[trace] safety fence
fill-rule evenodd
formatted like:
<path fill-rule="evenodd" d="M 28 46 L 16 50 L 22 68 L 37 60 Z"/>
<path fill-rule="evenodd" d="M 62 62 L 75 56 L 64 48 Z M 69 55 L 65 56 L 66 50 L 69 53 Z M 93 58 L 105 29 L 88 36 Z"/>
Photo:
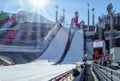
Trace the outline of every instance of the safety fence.
<path fill-rule="evenodd" d="M 11 66 L 16 64 L 3 64 L 1 65 L 0 66 Z"/>
<path fill-rule="evenodd" d="M 93 69 L 96 74 L 98 77 L 99 81 L 120 81 L 120 71 L 118 70 L 114 70 L 107 67 L 102 66 L 97 64 L 93 64 Z"/>

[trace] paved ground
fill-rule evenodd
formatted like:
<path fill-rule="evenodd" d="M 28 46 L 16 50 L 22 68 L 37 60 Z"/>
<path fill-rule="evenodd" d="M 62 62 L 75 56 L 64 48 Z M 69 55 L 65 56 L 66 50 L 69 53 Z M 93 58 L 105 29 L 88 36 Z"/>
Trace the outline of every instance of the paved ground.
<path fill-rule="evenodd" d="M 86 65 L 86 70 L 84 78 L 84 81 L 94 81 L 94 77 L 93 76 L 90 68 L 92 67 L 90 65 Z"/>
<path fill-rule="evenodd" d="M 87 65 L 85 76 L 84 81 L 98 81 L 98 80 L 95 74 L 91 68 L 91 65 Z"/>

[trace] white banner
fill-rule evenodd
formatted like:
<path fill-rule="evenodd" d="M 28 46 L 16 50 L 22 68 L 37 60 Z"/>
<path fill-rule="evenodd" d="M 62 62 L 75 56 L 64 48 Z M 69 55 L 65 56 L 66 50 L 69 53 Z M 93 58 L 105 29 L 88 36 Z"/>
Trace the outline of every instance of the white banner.
<path fill-rule="evenodd" d="M 94 49 L 95 48 L 99 47 L 103 47 L 103 41 L 94 41 L 93 44 Z"/>

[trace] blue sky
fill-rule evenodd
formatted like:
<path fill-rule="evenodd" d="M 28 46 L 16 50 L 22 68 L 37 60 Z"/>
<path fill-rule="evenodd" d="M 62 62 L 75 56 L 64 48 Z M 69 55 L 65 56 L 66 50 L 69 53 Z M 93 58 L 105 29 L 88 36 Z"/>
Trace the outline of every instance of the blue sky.
<path fill-rule="evenodd" d="M 0 0 L 0 6 L 1 4 L 0 10 L 6 11 L 9 12 L 18 12 L 20 10 L 24 10 L 32 12 L 36 12 L 39 13 L 48 18 L 51 20 L 55 20 L 55 9 L 56 11 L 55 6 L 56 4 L 59 5 L 58 12 L 59 10 L 59 16 L 62 15 L 62 10 L 65 9 L 66 17 L 66 22 L 69 23 L 70 23 L 72 17 L 74 17 L 74 12 L 77 11 L 79 12 L 79 21 L 84 20 L 87 25 L 87 3 L 91 4 L 90 5 L 90 15 L 91 13 L 90 18 L 92 14 L 91 9 L 94 8 L 95 8 L 95 22 L 97 22 L 98 18 L 98 16 L 101 16 L 103 14 L 107 14 L 106 6 L 110 3 L 112 3 L 114 7 L 114 10 L 116 10 L 116 12 L 120 12 L 120 0 L 48 0 L 48 3 L 44 6 L 43 7 L 38 9 L 34 9 L 32 5 L 28 2 L 30 2 L 30 0 Z M 45 1 L 43 0 L 33 0 L 39 3 L 42 1 Z M 90 19 L 90 24 L 91 22 L 91 17 Z"/>

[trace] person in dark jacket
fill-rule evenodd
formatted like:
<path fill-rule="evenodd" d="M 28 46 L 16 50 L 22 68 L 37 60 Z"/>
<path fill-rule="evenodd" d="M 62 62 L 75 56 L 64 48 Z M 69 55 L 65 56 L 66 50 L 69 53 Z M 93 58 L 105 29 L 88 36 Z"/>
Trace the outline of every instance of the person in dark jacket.
<path fill-rule="evenodd" d="M 78 69 L 75 68 L 72 70 L 72 74 L 74 77 L 78 76 L 80 72 L 79 73 Z"/>

